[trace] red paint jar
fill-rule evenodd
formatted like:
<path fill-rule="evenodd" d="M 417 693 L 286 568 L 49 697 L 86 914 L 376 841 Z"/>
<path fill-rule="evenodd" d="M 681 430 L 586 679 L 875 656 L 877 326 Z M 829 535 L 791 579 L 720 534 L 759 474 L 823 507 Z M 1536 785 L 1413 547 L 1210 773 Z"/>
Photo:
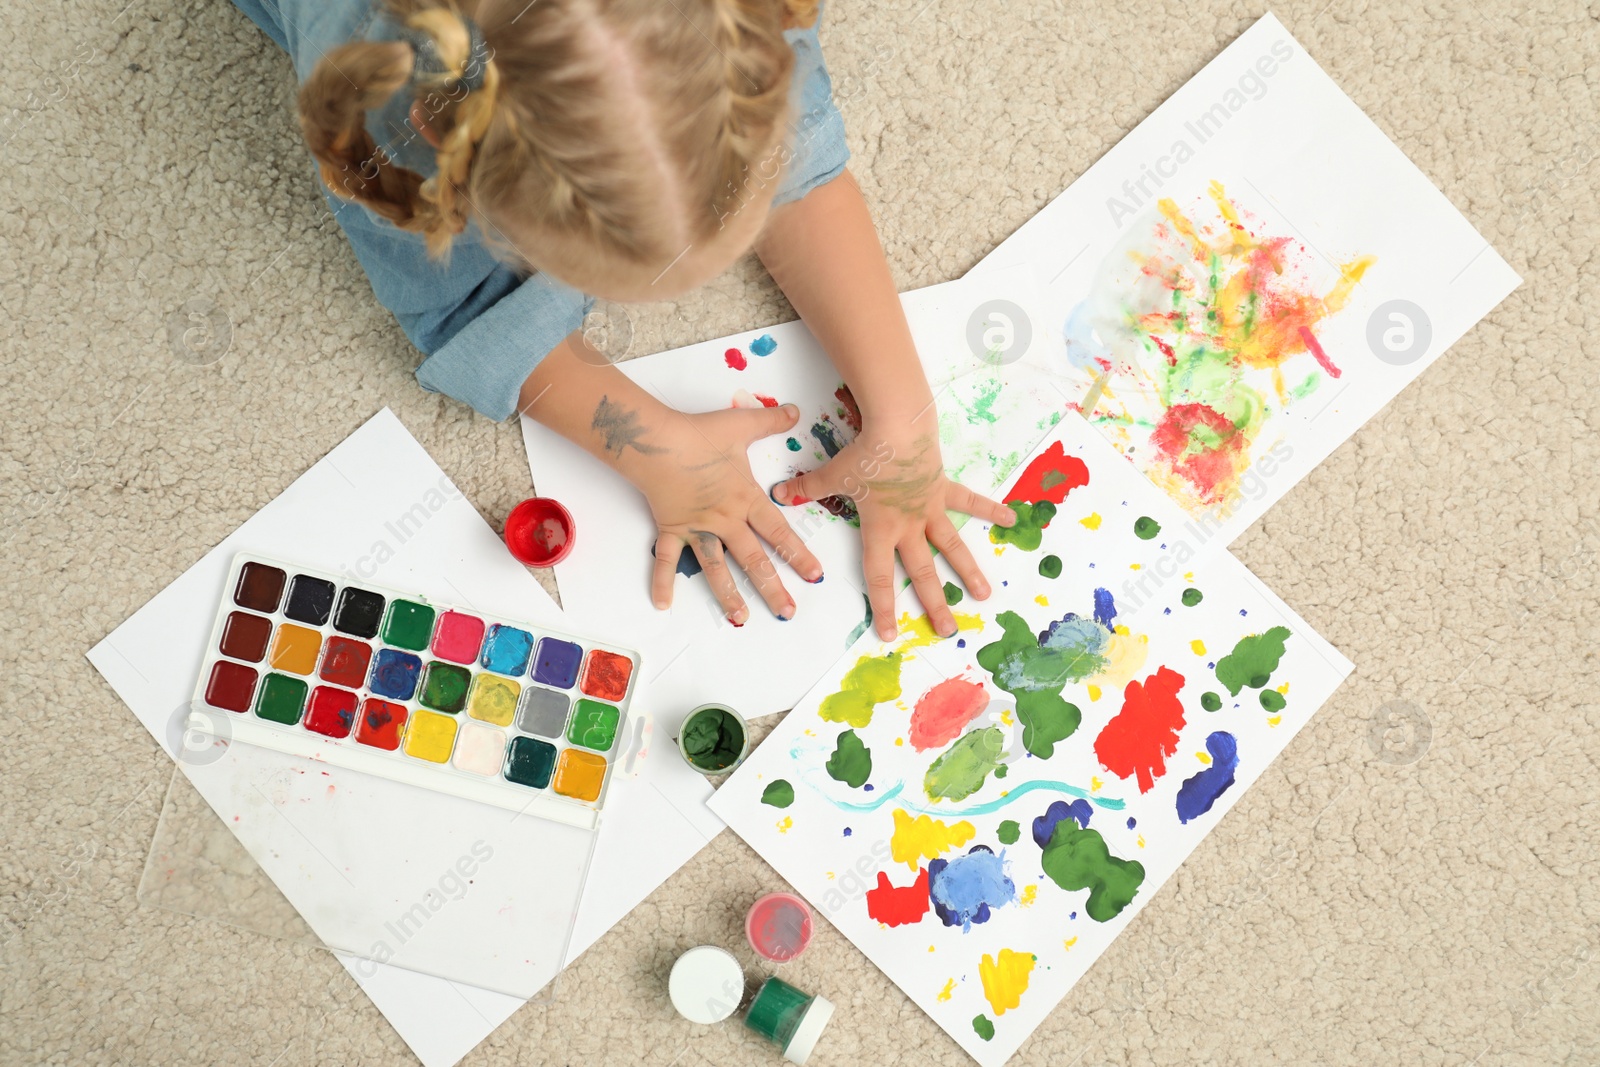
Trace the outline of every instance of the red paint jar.
<path fill-rule="evenodd" d="M 530 498 L 516 506 L 505 521 L 504 538 L 508 548 L 514 557 L 526 565 L 543 567 L 557 564 L 570 553 L 575 541 L 575 528 L 571 513 L 557 501 L 547 498 Z"/>

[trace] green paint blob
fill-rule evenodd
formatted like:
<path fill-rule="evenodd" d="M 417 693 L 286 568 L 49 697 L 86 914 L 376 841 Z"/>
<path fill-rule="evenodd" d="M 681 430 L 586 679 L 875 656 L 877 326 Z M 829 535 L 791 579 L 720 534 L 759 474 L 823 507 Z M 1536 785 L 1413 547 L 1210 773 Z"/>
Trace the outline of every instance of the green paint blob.
<path fill-rule="evenodd" d="M 1201 695 L 1201 705 L 1204 710 L 1208 712 L 1215 712 L 1221 709 L 1222 702 L 1220 697 L 1216 692 L 1208 691 Z"/>
<path fill-rule="evenodd" d="M 1020 836 L 1020 827 L 1018 822 L 1013 820 L 1005 820 L 1000 823 L 997 829 L 997 836 L 1000 842 L 1007 845 L 1015 844 Z"/>
<path fill-rule="evenodd" d="M 943 585 L 944 598 L 947 605 L 952 606 L 960 603 L 964 598 L 964 594 L 962 590 L 953 583 L 948 582 Z"/>
<path fill-rule="evenodd" d="M 903 658 L 898 652 L 891 652 L 879 657 L 862 656 L 842 680 L 840 691 L 826 697 L 820 704 L 819 715 L 823 720 L 843 723 L 856 728 L 864 728 L 870 724 L 876 704 L 901 696 L 900 672 Z"/>
<path fill-rule="evenodd" d="M 1029 551 L 1037 550 L 1042 542 L 1042 531 L 1055 516 L 1057 509 L 1055 504 L 1047 500 L 1033 504 L 1016 501 L 1010 502 L 1008 506 L 1016 513 L 1017 521 L 1012 527 L 991 526 L 988 534 L 993 544 L 1014 544 L 1021 549 Z"/>
<path fill-rule="evenodd" d="M 981 386 L 980 390 L 973 400 L 966 416 L 969 423 L 976 425 L 981 423 L 994 424 L 999 418 L 993 413 L 992 408 L 1004 385 L 998 374 L 988 382 Z"/>
<path fill-rule="evenodd" d="M 1194 607 L 1201 603 L 1203 599 L 1203 593 L 1198 588 L 1190 587 L 1184 590 L 1181 597 L 1181 603 L 1186 607 Z"/>
<path fill-rule="evenodd" d="M 1001 764 L 994 769 L 993 776 L 997 779 L 1002 779 L 1006 777 L 1009 771 L 1009 767 L 1005 764 Z"/>
<path fill-rule="evenodd" d="M 426 667 L 419 700 L 425 707 L 453 714 L 460 711 L 465 704 L 472 674 L 467 668 L 433 660 Z"/>
<path fill-rule="evenodd" d="M 777 779 L 767 785 L 761 797 L 761 803 L 778 808 L 785 808 L 792 804 L 795 796 L 793 787 L 787 780 Z"/>
<path fill-rule="evenodd" d="M 299 721 L 308 690 L 308 685 L 304 680 L 277 673 L 267 673 L 256 701 L 255 713 L 259 717 L 287 725 L 293 725 Z"/>
<path fill-rule="evenodd" d="M 1285 643 L 1292 633 L 1287 627 L 1277 626 L 1261 634 L 1244 637 L 1237 643 L 1232 652 L 1218 661 L 1215 670 L 1217 679 L 1235 697 L 1245 687 L 1260 689 L 1266 686 L 1285 652 Z"/>
<path fill-rule="evenodd" d="M 931 799 L 961 800 L 980 789 L 989 773 L 994 770 L 1002 756 L 1005 742 L 1004 732 L 998 725 L 972 731 L 959 738 L 929 766 L 924 779 L 924 789 Z"/>
<path fill-rule="evenodd" d="M 975 1032 L 985 1041 L 991 1041 L 996 1031 L 993 1024 L 984 1014 L 979 1014 L 973 1020 L 972 1025 Z"/>
<path fill-rule="evenodd" d="M 1073 657 L 1079 652 L 1040 648 L 1033 631 L 1018 614 L 1006 611 L 994 617 L 1004 632 L 1002 638 L 979 649 L 975 659 L 993 678 L 997 686 L 1016 697 L 1018 719 L 1024 726 L 1023 743 L 1028 752 L 1038 758 L 1047 759 L 1053 755 L 1055 743 L 1066 739 L 1077 729 L 1081 720 L 1081 710 L 1061 697 L 1061 691 L 1077 665 Z M 1084 676 L 1094 673 L 1104 662 L 1098 660 L 1095 669 L 1085 671 Z"/>
<path fill-rule="evenodd" d="M 1280 712 L 1286 707 L 1286 697 L 1274 689 L 1262 689 L 1259 698 L 1261 706 L 1269 712 Z"/>
<path fill-rule="evenodd" d="M 1046 578 L 1053 579 L 1058 578 L 1062 572 L 1063 566 L 1060 557 L 1052 554 L 1044 557 L 1040 562 L 1038 570 L 1040 575 Z"/>
<path fill-rule="evenodd" d="M 824 766 L 830 777 L 853 788 L 859 788 L 865 784 L 871 773 L 872 763 L 870 750 L 866 747 L 853 730 L 846 729 L 837 738 L 835 750 Z"/>
<path fill-rule="evenodd" d="M 787 439 L 786 444 L 787 448 L 792 452 L 796 452 L 800 451 L 802 446 L 796 438 L 792 437 Z"/>
<path fill-rule="evenodd" d="M 414 651 L 420 651 L 428 647 L 432 632 L 435 613 L 429 606 L 402 599 L 395 599 L 391 603 L 385 618 L 381 639 L 387 644 Z"/>
<path fill-rule="evenodd" d="M 1057 823 L 1041 858 L 1042 869 L 1060 888 L 1070 891 L 1090 890 L 1085 909 L 1090 918 L 1105 923 L 1117 915 L 1132 901 L 1144 879 L 1146 871 L 1140 863 L 1112 856 L 1104 840 L 1096 830 L 1080 827 L 1076 819 L 1068 817 Z"/>
<path fill-rule="evenodd" d="M 1142 516 L 1134 523 L 1134 532 L 1137 537 L 1143 540 L 1151 540 L 1159 534 L 1162 527 L 1158 521 L 1148 516 Z"/>
<path fill-rule="evenodd" d="M 680 748 L 691 763 L 702 771 L 715 772 L 727 769 L 741 757 L 745 742 L 745 731 L 742 723 L 736 716 L 721 708 L 707 707 L 694 712 L 683 725 L 679 738 Z"/>

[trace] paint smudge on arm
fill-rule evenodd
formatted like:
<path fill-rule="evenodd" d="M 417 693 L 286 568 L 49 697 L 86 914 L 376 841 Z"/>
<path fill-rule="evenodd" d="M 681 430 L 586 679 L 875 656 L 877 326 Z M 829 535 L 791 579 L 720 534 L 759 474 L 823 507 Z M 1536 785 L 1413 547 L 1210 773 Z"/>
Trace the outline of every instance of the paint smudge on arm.
<path fill-rule="evenodd" d="M 1213 763 L 1183 782 L 1176 797 L 1175 805 L 1180 822 L 1186 824 L 1211 810 L 1217 799 L 1234 784 L 1238 765 L 1237 742 L 1233 735 L 1225 731 L 1216 731 L 1209 735 L 1205 743 Z"/>
<path fill-rule="evenodd" d="M 1184 709 L 1177 695 L 1185 683 L 1185 677 L 1163 665 L 1143 682 L 1130 681 L 1125 689 L 1123 707 L 1105 726 L 1095 740 L 1094 750 L 1102 766 L 1122 778 L 1136 776 L 1141 794 L 1153 788 L 1154 780 L 1166 774 L 1166 759 L 1176 752 L 1179 734 L 1185 724 Z"/>
<path fill-rule="evenodd" d="M 638 414 L 609 399 L 603 395 L 596 407 L 591 422 L 591 430 L 600 436 L 604 450 L 614 457 L 620 457 L 625 449 L 631 448 L 642 455 L 664 454 L 665 449 L 644 443 L 641 439 L 646 431 L 640 423 Z"/>

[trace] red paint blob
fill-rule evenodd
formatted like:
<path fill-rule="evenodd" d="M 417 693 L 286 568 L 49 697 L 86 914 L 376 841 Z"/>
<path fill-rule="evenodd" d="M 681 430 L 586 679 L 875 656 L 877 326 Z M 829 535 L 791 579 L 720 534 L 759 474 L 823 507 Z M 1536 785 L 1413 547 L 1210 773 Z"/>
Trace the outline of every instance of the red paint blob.
<path fill-rule="evenodd" d="M 960 735 L 967 724 L 988 705 L 989 697 L 983 685 L 965 678 L 957 677 L 944 680 L 927 690 L 917 702 L 910 718 L 909 742 L 916 751 L 923 751 L 945 745 Z"/>
<path fill-rule="evenodd" d="M 847 385 L 841 385 L 835 392 L 835 397 L 842 407 L 841 415 L 847 425 L 854 431 L 858 433 L 862 430 L 862 416 L 855 398 Z"/>
<path fill-rule="evenodd" d="M 1297 331 L 1300 338 L 1325 372 L 1332 378 L 1337 379 L 1341 377 L 1341 371 L 1331 360 L 1310 328 L 1301 325 Z"/>
<path fill-rule="evenodd" d="M 866 894 L 866 904 L 869 917 L 891 927 L 919 922 L 930 909 L 929 880 L 928 870 L 919 867 L 917 879 L 908 887 L 896 887 L 891 884 L 886 872 L 878 872 L 876 888 L 868 890 Z"/>
<path fill-rule="evenodd" d="M 752 394 L 765 408 L 775 408 L 779 406 L 779 402 L 776 398 L 759 394 Z"/>
<path fill-rule="evenodd" d="M 1244 434 L 1223 414 L 1203 403 L 1176 404 L 1164 413 L 1151 434 L 1151 443 L 1166 463 L 1186 481 L 1193 485 L 1204 502 L 1214 503 L 1225 497 L 1235 475 L 1237 458 L 1249 442 Z"/>
<path fill-rule="evenodd" d="M 747 938 L 758 955 L 773 962 L 788 962 L 802 953 L 812 937 L 813 925 L 810 910 L 799 897 L 787 893 L 772 893 L 758 899 L 748 913 L 746 925 Z"/>
<path fill-rule="evenodd" d="M 1185 723 L 1184 709 L 1177 695 L 1185 683 L 1184 676 L 1163 665 L 1143 682 L 1132 681 L 1125 687 L 1122 710 L 1109 721 L 1095 740 L 1094 749 L 1102 767 L 1121 778 L 1136 776 L 1141 793 L 1149 792 L 1156 779 L 1166 773 L 1165 760 L 1176 752 L 1179 735 Z"/>
<path fill-rule="evenodd" d="M 726 365 L 733 369 L 742 371 L 746 369 L 748 365 L 747 359 L 741 351 L 737 348 L 730 348 L 725 351 L 724 357 Z"/>
<path fill-rule="evenodd" d="M 508 516 L 505 526 L 505 541 L 513 556 L 524 564 L 532 566 L 551 566 L 565 558 L 571 551 L 575 541 L 575 532 L 572 514 L 556 500 L 536 497 L 523 501 Z"/>
<path fill-rule="evenodd" d="M 1021 502 L 1035 504 L 1046 501 L 1059 505 L 1073 489 L 1090 484 L 1090 476 L 1086 464 L 1078 458 L 1065 456 L 1063 444 L 1059 440 L 1028 464 L 1004 499 L 1004 503 Z"/>

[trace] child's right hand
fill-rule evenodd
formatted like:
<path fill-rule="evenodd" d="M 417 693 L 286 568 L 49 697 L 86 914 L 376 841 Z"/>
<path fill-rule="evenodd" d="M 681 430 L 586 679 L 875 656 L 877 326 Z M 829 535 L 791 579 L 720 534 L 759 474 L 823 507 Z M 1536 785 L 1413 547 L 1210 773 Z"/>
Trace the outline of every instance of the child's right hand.
<path fill-rule="evenodd" d="M 795 604 L 761 542 L 765 541 L 804 580 L 814 583 L 823 579 L 822 567 L 752 475 L 747 450 L 758 439 L 793 428 L 800 414 L 794 404 L 775 408 L 721 410 L 697 414 L 672 413 L 652 430 L 650 453 L 632 456 L 624 472 L 646 497 L 658 527 L 651 597 L 658 610 L 670 607 L 676 571 L 684 544 L 694 552 L 712 590 L 731 623 L 742 627 L 750 613 L 726 559 L 731 556 L 752 582 L 771 611 L 784 621 L 794 616 Z"/>

